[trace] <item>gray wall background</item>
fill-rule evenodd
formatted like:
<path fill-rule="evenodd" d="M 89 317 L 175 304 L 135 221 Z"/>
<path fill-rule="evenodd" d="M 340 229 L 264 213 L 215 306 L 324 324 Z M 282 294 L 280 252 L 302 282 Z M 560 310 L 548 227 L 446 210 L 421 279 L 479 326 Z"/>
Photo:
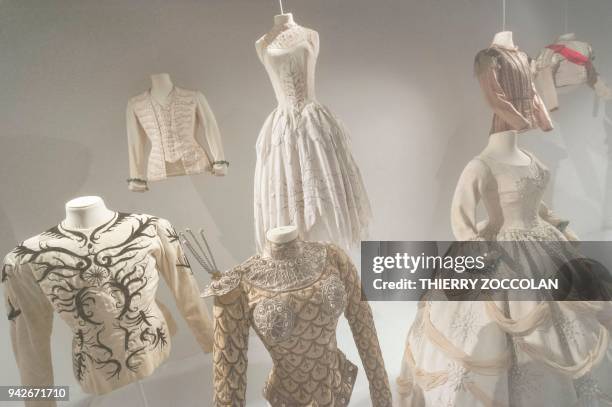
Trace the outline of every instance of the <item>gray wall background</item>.
<path fill-rule="evenodd" d="M 151 213 L 170 219 L 178 227 L 206 227 L 220 264 L 227 268 L 253 254 L 252 191 L 256 136 L 275 103 L 272 89 L 254 51 L 254 41 L 270 28 L 278 7 L 275 0 L 105 0 L 0 0 L 0 252 L 8 252 L 16 243 L 57 223 L 63 218 L 63 204 L 71 198 L 83 195 L 101 195 L 112 209 Z M 491 116 L 471 71 L 474 54 L 489 44 L 494 33 L 501 30 L 501 1 L 485 0 L 285 0 L 286 10 L 294 12 L 297 23 L 319 30 L 321 42 L 317 79 L 317 97 L 340 117 L 352 133 L 353 150 L 368 188 L 375 214 L 370 236 L 374 240 L 450 239 L 449 210 L 453 190 L 462 167 L 485 146 Z M 178 86 L 204 91 L 216 115 L 231 166 L 227 178 L 201 176 L 176 178 L 151 185 L 151 191 L 145 194 L 130 193 L 124 181 L 128 176 L 124 110 L 128 98 L 148 88 L 150 73 L 169 72 Z M 587 87 L 561 97 L 561 110 L 553 114 L 557 130 L 547 134 L 536 132 L 522 136 L 523 145 L 547 163 L 555 175 L 547 199 L 555 210 L 572 221 L 573 228 L 584 237 L 598 237 L 606 220 L 605 197 L 612 184 L 607 174 L 609 140 L 612 136 L 612 104 L 597 103 Z M 564 31 L 566 0 L 508 0 L 508 29 L 515 31 L 515 42 L 532 56 Z M 573 0 L 569 2 L 568 30 L 591 42 L 597 55 L 596 66 L 603 77 L 612 80 L 612 2 L 608 0 Z M 399 370 L 403 339 L 414 311 L 413 303 L 374 304 L 387 365 L 393 380 Z M 53 342 L 56 382 L 74 384 L 70 362 L 70 334 L 63 324 L 57 322 Z M 17 384 L 18 377 L 7 334 L 7 321 L 0 319 L 0 384 Z M 179 361 L 199 353 L 183 322 L 171 359 Z M 263 362 L 250 387 L 256 399 L 270 362 Z M 340 339 L 350 356 L 355 353 L 345 324 L 340 326 Z"/>

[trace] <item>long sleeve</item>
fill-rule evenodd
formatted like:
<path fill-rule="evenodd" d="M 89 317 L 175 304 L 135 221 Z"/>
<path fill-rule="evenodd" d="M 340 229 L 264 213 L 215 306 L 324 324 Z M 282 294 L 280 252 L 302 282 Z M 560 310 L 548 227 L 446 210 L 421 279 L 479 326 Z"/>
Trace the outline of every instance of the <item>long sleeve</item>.
<path fill-rule="evenodd" d="M 144 192 L 148 190 L 146 175 L 146 157 L 145 150 L 147 143 L 147 137 L 138 120 L 132 107 L 131 103 L 128 103 L 126 114 L 129 164 L 129 170 L 128 187 L 131 191 L 138 192 Z"/>
<path fill-rule="evenodd" d="M 569 221 L 558 217 L 544 202 L 541 202 L 539 210 L 539 215 L 542 219 L 556 228 L 561 231 L 568 241 L 574 242 L 579 241 L 578 236 L 568 227 Z"/>
<path fill-rule="evenodd" d="M 377 407 L 392 407 L 392 398 L 388 379 L 370 306 L 367 301 L 362 301 L 362 291 L 359 276 L 355 267 L 345 254 L 339 248 L 334 247 L 339 269 L 347 288 L 347 306 L 345 310 L 345 316 L 349 324 L 368 379 L 372 406 Z"/>
<path fill-rule="evenodd" d="M 204 95 L 200 91 L 197 94 L 197 107 L 198 117 L 201 122 L 203 133 L 203 140 L 205 143 L 205 149 L 210 155 L 211 169 L 213 174 L 221 176 L 226 174 L 229 163 L 225 158 L 225 156 L 219 129 L 214 115 Z"/>
<path fill-rule="evenodd" d="M 481 52 L 476 56 L 475 71 L 486 101 L 493 110 L 495 114 L 510 126 L 513 130 L 523 130 L 529 128 L 531 124 L 514 106 L 505 93 L 498 80 L 496 57 L 490 54 L 486 50 Z"/>
<path fill-rule="evenodd" d="M 456 239 L 460 241 L 479 240 L 479 230 L 476 216 L 477 206 L 480 201 L 488 179 L 489 173 L 488 167 L 478 159 L 471 160 L 463 171 L 459 179 L 454 195 L 451 206 L 451 226 Z"/>
<path fill-rule="evenodd" d="M 157 231 L 161 244 L 161 253 L 159 261 L 161 274 L 168 285 L 175 299 L 178 308 L 204 352 L 211 352 L 213 347 L 212 324 L 209 314 L 204 303 L 201 299 L 198 284 L 192 272 L 187 259 L 180 244 L 178 235 L 171 224 L 163 219 L 158 219 Z"/>
<path fill-rule="evenodd" d="M 2 271 L 2 277 L 7 315 L 10 322 L 10 336 L 15 357 L 20 373 L 22 385 L 27 386 L 45 387 L 54 385 L 53 371 L 50 344 L 53 320 L 53 310 L 51 305 L 38 284 L 29 265 L 16 264 L 15 259 L 8 255 Z M 26 407 L 52 407 L 56 405 L 55 401 L 31 401 L 25 403 Z"/>
<path fill-rule="evenodd" d="M 248 364 L 249 310 L 246 298 L 240 288 L 236 288 L 226 294 L 215 296 L 214 315 L 215 322 L 214 331 L 214 348 L 213 352 L 214 374 L 214 404 L 218 407 L 246 407 L 247 370 Z"/>

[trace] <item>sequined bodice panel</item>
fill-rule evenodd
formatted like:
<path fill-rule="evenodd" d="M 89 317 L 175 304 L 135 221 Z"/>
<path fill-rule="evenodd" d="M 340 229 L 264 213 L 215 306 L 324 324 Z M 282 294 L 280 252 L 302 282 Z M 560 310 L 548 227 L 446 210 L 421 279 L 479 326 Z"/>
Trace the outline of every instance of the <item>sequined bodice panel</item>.
<path fill-rule="evenodd" d="M 258 45 L 258 51 L 262 62 L 270 78 L 279 106 L 300 110 L 309 102 L 315 100 L 315 90 L 314 85 L 317 50 L 312 38 L 317 34 L 308 29 L 296 25 L 288 28 L 279 34 L 271 33 L 264 37 Z"/>
<path fill-rule="evenodd" d="M 215 404 L 224 407 L 246 406 L 246 347 L 249 329 L 253 327 L 272 357 L 273 367 L 264 389 L 264 395 L 272 407 L 347 407 L 357 374 L 357 367 L 349 361 L 337 346 L 336 329 L 340 316 L 344 314 L 351 328 L 369 379 L 373 407 L 391 407 L 391 399 L 388 383 L 370 309 L 367 302 L 362 302 L 358 273 L 346 255 L 333 245 L 314 242 L 299 242 L 288 247 L 291 252 L 281 253 L 286 247 L 253 257 L 234 269 L 224 273 L 212 282 L 203 295 L 215 295 Z"/>

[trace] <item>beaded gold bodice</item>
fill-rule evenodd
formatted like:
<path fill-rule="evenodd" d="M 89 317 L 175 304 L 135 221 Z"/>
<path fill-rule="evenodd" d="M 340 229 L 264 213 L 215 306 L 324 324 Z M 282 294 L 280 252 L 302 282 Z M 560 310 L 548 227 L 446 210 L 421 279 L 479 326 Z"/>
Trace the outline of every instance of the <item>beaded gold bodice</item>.
<path fill-rule="evenodd" d="M 333 245 L 307 242 L 297 242 L 279 250 L 293 252 L 292 254 L 275 252 L 274 257 L 255 256 L 239 266 L 225 273 L 205 290 L 204 296 L 215 296 L 215 335 L 214 362 L 215 402 L 217 406 L 245 406 L 248 331 L 251 326 L 263 342 L 272 357 L 273 367 L 264 390 L 264 396 L 273 407 L 288 406 L 347 406 L 357 374 L 357 367 L 338 349 L 336 341 L 336 328 L 340 316 L 344 313 L 350 325 L 370 383 L 372 406 L 392 406 L 388 381 L 370 308 L 367 302 L 361 300 L 360 282 L 356 271 L 346 254 Z"/>

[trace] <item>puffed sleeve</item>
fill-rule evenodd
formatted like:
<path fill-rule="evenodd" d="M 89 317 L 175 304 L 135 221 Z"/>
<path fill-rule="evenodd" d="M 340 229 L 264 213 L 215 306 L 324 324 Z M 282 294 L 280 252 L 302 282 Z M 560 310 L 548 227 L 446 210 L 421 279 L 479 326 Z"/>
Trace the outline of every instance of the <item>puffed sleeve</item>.
<path fill-rule="evenodd" d="M 568 241 L 576 242 L 580 240 L 577 235 L 568 227 L 569 221 L 558 217 L 544 202 L 541 202 L 539 210 L 539 215 L 542 219 L 556 228 L 561 231 Z"/>
<path fill-rule="evenodd" d="M 534 107 L 534 114 L 538 127 L 544 131 L 551 131 L 554 127 L 551 118 L 549 114 L 549 108 L 547 108 L 536 88 L 535 83 L 532 82 L 532 87 L 534 95 L 534 101 L 533 99 Z"/>
<path fill-rule="evenodd" d="M 497 58 L 494 50 L 487 49 L 479 52 L 476 57 L 475 62 L 475 73 L 487 102 L 496 114 L 514 130 L 523 130 L 530 127 L 530 122 L 514 106 L 505 93 L 498 80 L 497 72 L 498 68 Z"/>
<path fill-rule="evenodd" d="M 312 30 L 311 30 L 309 34 L 309 40 L 313 48 L 313 52 L 315 57 L 317 57 L 319 53 L 320 48 L 320 44 L 319 35 L 316 31 Z"/>
<path fill-rule="evenodd" d="M 550 112 L 559 108 L 559 104 L 557 92 L 554 80 L 554 75 L 551 66 L 546 66 L 538 69 L 534 81 L 539 94 L 540 94 L 543 102 Z"/>
<path fill-rule="evenodd" d="M 345 253 L 336 246 L 330 245 L 328 249 L 335 260 L 347 290 L 347 306 L 345 310 L 345 315 L 350 327 L 369 382 L 371 405 L 375 407 L 392 407 L 392 398 L 387 374 L 381 351 L 370 305 L 367 301 L 362 301 L 362 290 L 359 276 L 354 265 Z"/>
<path fill-rule="evenodd" d="M 490 177 L 490 171 L 487 165 L 479 159 L 474 159 L 467 164 L 459 179 L 454 195 L 451 206 L 451 226 L 456 239 L 459 241 L 484 240 L 479 235 L 479 230 L 476 215 L 477 208 Z"/>
<path fill-rule="evenodd" d="M 172 225 L 167 220 L 159 219 L 157 225 L 157 232 L 160 242 L 160 254 L 158 259 L 159 270 L 173 295 L 178 308 L 204 352 L 211 352 L 213 347 L 212 324 L 209 314 L 204 303 L 201 299 L 198 285 L 179 241 L 179 237 Z"/>
<path fill-rule="evenodd" d="M 218 407 L 246 407 L 247 370 L 248 362 L 249 314 L 249 308 L 246 296 L 240 285 L 240 272 L 238 268 L 224 273 L 220 276 L 216 276 L 204 292 L 203 297 L 214 296 L 214 342 L 213 357 L 214 405 Z"/>
<path fill-rule="evenodd" d="M 6 257 L 2 272 L 2 278 L 7 315 L 10 325 L 9 327 L 13 350 L 23 386 L 47 387 L 54 385 L 53 371 L 50 345 L 53 321 L 53 310 L 49 301 L 42 291 L 31 269 L 30 264 L 20 264 L 15 255 L 10 254 Z M 26 407 L 52 407 L 56 405 L 55 401 L 25 401 Z"/>
<path fill-rule="evenodd" d="M 145 151 L 148 139 L 136 116 L 131 102 L 127 105 L 126 116 L 128 146 L 129 166 L 128 188 L 132 191 L 137 192 L 144 192 L 148 190 L 146 175 L 146 161 L 147 159 Z"/>
<path fill-rule="evenodd" d="M 201 92 L 197 92 L 197 112 L 199 121 L 201 125 L 199 134 L 203 135 L 202 139 L 205 144 L 205 151 L 210 155 L 209 160 L 211 164 L 212 174 L 221 176 L 226 174 L 229 164 L 226 160 L 219 130 L 216 119 L 205 97 Z"/>
<path fill-rule="evenodd" d="M 534 82 L 535 87 L 542 100 L 543 103 L 549 111 L 553 111 L 559 108 L 558 96 L 554 78 L 554 71 L 558 65 L 559 62 L 552 50 L 545 48 L 540 53 L 536 60 L 533 62 Z"/>

